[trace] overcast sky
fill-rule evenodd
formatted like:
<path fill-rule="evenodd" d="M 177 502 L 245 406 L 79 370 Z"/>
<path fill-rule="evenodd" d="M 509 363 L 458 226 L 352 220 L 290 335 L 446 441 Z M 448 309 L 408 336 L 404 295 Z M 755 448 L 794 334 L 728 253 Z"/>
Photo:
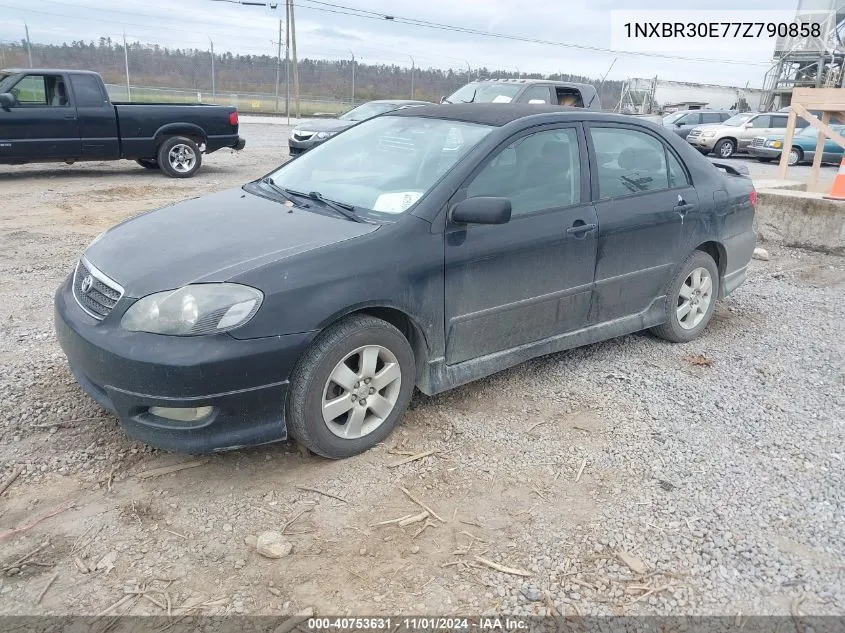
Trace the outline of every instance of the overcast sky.
<path fill-rule="evenodd" d="M 279 18 L 284 18 L 284 0 L 278 10 L 201 0 L 0 0 L 0 42 L 19 41 L 24 37 L 24 20 L 28 24 L 32 41 L 50 43 L 97 39 L 103 35 L 119 40 L 125 30 L 128 40 L 174 47 L 208 49 L 208 38 L 213 39 L 216 52 L 274 54 Z M 617 55 L 463 34 L 327 12 L 332 7 L 296 0 L 297 43 L 299 58 L 350 58 L 350 49 L 361 62 L 410 65 L 412 55 L 417 67 L 462 68 L 479 66 L 542 73 L 570 72 L 595 77 L 603 76 Z M 797 0 L 747 0 L 739 7 L 734 0 L 690 0 L 674 2 L 647 0 L 426 0 L 324 0 L 331 3 L 407 18 L 587 46 L 610 47 L 610 9 L 719 9 L 794 10 Z M 745 53 L 739 59 L 726 46 L 705 52 L 678 50 L 678 55 L 743 62 L 738 64 L 673 60 L 619 54 L 608 78 L 647 77 L 656 75 L 665 79 L 760 87 L 772 52 Z"/>

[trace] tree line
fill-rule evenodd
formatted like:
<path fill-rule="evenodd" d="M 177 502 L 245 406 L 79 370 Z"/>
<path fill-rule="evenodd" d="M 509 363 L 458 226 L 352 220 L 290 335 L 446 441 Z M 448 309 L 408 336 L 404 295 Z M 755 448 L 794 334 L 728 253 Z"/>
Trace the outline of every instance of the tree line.
<path fill-rule="evenodd" d="M 212 61 L 210 52 L 188 48 L 170 48 L 136 42 L 128 44 L 129 72 L 131 85 L 212 92 Z M 126 82 L 123 44 L 102 36 L 98 42 L 73 41 L 59 45 L 35 44 L 31 46 L 34 66 L 93 70 L 101 73 L 107 83 L 121 84 Z M 271 93 L 275 92 L 278 59 L 268 55 L 244 55 L 225 52 L 214 55 L 214 78 L 216 91 L 240 93 Z M 301 95 L 347 101 L 351 98 L 352 60 L 300 59 L 298 65 Z M 355 63 L 355 98 L 357 102 L 382 98 L 409 98 L 411 94 L 411 69 L 399 65 Z M 475 67 L 469 74 L 466 69 L 414 69 L 414 99 L 436 101 L 473 79 L 480 77 L 518 78 L 513 71 Z M 3 64 L 7 67 L 27 67 L 29 63 L 26 41 L 1 46 Z M 610 110 L 619 100 L 623 82 L 607 80 L 601 86 L 600 98 L 605 108 Z M 522 73 L 521 78 L 552 79 L 598 84 L 598 80 L 577 74 L 547 75 Z M 280 81 L 284 92 L 285 67 L 282 59 Z"/>

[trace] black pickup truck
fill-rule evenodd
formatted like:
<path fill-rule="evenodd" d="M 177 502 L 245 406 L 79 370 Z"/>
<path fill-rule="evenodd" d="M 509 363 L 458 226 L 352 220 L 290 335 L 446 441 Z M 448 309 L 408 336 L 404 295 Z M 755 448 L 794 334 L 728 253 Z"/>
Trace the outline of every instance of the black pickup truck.
<path fill-rule="evenodd" d="M 246 142 L 238 137 L 238 112 L 234 107 L 193 104 L 140 104 L 111 102 L 100 74 L 88 71 L 45 69 L 22 69 L 18 70 L 0 70 L 0 164 L 20 164 L 38 162 L 67 162 L 131 159 L 148 169 L 159 169 L 169 177 L 186 178 L 194 175 L 201 165 L 202 155 L 223 148 L 242 149 Z"/>

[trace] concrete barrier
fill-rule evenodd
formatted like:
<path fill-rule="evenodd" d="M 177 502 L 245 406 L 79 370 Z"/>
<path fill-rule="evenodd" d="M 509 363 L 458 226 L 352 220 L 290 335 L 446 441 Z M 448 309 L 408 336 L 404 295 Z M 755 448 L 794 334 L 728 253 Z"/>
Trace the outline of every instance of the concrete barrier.
<path fill-rule="evenodd" d="M 845 256 L 845 201 L 826 200 L 821 193 L 798 191 L 787 189 L 759 189 L 758 194 L 758 202 L 755 220 L 755 228 L 761 241 L 779 242 L 787 246 L 791 246 Z"/>

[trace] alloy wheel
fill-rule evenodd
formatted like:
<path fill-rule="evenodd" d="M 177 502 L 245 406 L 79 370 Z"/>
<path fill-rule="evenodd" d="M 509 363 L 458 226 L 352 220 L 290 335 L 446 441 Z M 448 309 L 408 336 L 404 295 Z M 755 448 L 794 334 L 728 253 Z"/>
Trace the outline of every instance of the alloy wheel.
<path fill-rule="evenodd" d="M 172 168 L 176 171 L 182 173 L 188 173 L 194 166 L 197 159 L 196 152 L 189 146 L 181 143 L 173 146 L 168 153 L 168 160 Z"/>
<path fill-rule="evenodd" d="M 713 282 L 710 273 L 706 268 L 699 267 L 692 270 L 680 288 L 677 304 L 677 316 L 680 326 L 685 329 L 690 330 L 698 326 L 708 312 L 712 299 Z"/>
<path fill-rule="evenodd" d="M 336 365 L 324 386 L 322 398 L 322 413 L 325 424 L 334 435 L 346 439 L 358 439 L 371 433 L 384 423 L 394 409 L 400 394 L 401 382 L 401 370 L 396 356 L 388 349 L 379 345 L 368 345 L 353 350 Z"/>

